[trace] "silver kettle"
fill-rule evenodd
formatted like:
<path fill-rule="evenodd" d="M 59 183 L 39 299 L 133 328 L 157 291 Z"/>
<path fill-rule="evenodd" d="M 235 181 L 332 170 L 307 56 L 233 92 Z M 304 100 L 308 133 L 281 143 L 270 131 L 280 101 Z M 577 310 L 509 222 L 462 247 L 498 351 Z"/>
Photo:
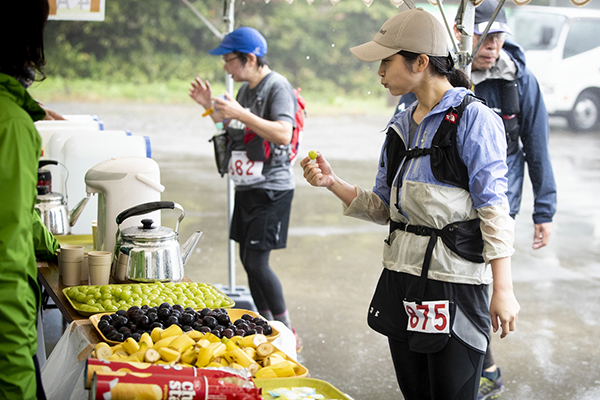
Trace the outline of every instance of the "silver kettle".
<path fill-rule="evenodd" d="M 49 231 L 54 235 L 66 235 L 70 233 L 70 229 L 76 222 L 88 201 L 90 196 L 84 197 L 75 207 L 72 211 L 68 211 L 66 198 L 60 193 L 53 192 L 44 194 L 38 194 L 35 206 L 36 209 L 39 210 L 42 221 Z"/>
<path fill-rule="evenodd" d="M 51 185 L 38 186 L 38 195 L 36 201 L 35 208 L 39 211 L 42 222 L 53 235 L 66 235 L 70 233 L 70 229 L 77 221 L 90 198 L 89 196 L 85 197 L 70 211 L 68 209 L 68 197 L 56 192 L 51 192 Z M 65 166 L 53 160 L 39 160 L 39 169 L 46 165 L 52 164 L 56 165 L 60 164 L 66 170 Z M 65 179 L 65 189 L 68 176 L 68 171 Z"/>
<path fill-rule="evenodd" d="M 122 282 L 129 280 L 140 282 L 168 281 L 179 282 L 184 278 L 184 266 L 203 232 L 196 231 L 181 247 L 179 243 L 178 227 L 185 215 L 183 208 L 179 204 L 168 201 L 159 201 L 141 204 L 123 211 L 116 218 L 117 228 L 114 255 L 111 273 L 116 280 Z M 150 219 L 141 220 L 143 226 L 133 226 L 120 230 L 120 224 L 129 217 L 146 214 L 161 209 L 173 209 L 178 209 L 182 212 L 177 221 L 175 230 L 165 227 L 153 225 L 154 221 Z"/>

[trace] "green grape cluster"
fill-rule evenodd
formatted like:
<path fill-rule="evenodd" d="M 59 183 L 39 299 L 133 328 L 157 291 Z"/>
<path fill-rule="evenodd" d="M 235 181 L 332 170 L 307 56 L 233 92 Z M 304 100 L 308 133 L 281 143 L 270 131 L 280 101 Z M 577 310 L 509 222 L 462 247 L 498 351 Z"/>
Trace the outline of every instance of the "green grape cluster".
<path fill-rule="evenodd" d="M 65 293 L 78 311 L 95 313 L 104 312 L 114 312 L 118 310 L 127 310 L 133 306 L 147 305 L 151 307 L 157 307 L 163 303 L 178 304 L 196 309 L 201 309 L 206 307 L 215 308 L 224 308 L 233 306 L 233 301 L 210 284 L 189 282 L 170 283 L 155 282 L 147 284 L 142 283 L 136 284 L 116 284 L 97 286 L 72 286 Z"/>

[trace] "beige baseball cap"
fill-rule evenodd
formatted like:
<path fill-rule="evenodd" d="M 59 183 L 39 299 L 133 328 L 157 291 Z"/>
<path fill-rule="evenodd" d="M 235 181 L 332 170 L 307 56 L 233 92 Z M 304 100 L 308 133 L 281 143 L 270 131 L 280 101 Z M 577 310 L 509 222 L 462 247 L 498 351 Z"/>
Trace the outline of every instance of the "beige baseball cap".
<path fill-rule="evenodd" d="M 379 61 L 397 53 L 402 50 L 432 56 L 448 56 L 448 34 L 441 22 L 436 19 L 433 15 L 421 8 L 417 8 L 401 12 L 387 20 L 376 34 L 374 40 L 349 49 L 361 61 L 372 62 Z"/>

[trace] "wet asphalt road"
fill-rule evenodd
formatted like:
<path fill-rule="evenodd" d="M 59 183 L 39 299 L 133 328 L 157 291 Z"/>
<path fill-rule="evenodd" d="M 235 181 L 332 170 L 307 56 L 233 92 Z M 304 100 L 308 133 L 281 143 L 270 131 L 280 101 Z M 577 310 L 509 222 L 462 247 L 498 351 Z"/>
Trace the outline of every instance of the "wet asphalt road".
<path fill-rule="evenodd" d="M 508 400 L 600 400 L 600 202 L 600 132 L 574 135 L 565 129 L 564 121 L 552 119 L 551 152 L 558 188 L 559 203 L 550 245 L 540 250 L 531 250 L 533 231 L 531 186 L 527 180 L 521 213 L 517 218 L 513 276 L 516 295 L 522 307 L 516 332 L 501 340 L 494 334 L 492 345 L 497 363 L 502 369 L 507 390 L 501 398 Z M 305 345 L 299 360 L 309 369 L 311 377 L 326 380 L 357 400 L 401 399 L 385 339 L 366 325 L 366 314 L 372 293 L 381 270 L 381 254 L 386 228 L 341 216 L 341 203 L 324 189 L 314 188 L 304 183 L 298 165 L 296 169 L 297 187 L 293 204 L 287 250 L 273 251 L 270 263 L 281 279 L 293 322 Z M 187 211 L 180 230 L 183 240 L 198 228 L 204 232 L 197 249 L 186 265 L 186 273 L 193 281 L 229 285 L 227 238 L 227 184 L 216 172 L 209 139 L 214 129 L 208 119 L 202 119 L 195 106 L 177 105 L 54 103 L 47 106 L 64 114 L 95 114 L 104 122 L 106 129 L 125 129 L 151 138 L 154 158 L 161 168 L 161 183 L 167 187 L 161 199 L 176 201 Z M 338 175 L 350 182 L 369 188 L 373 185 L 378 154 L 384 134 L 380 132 L 389 116 L 311 117 L 309 107 L 302 152 L 317 148 L 329 159 Z M 247 282 L 236 252 L 236 285 L 245 286 Z M 174 218 L 163 212 L 162 225 L 174 227 Z"/>

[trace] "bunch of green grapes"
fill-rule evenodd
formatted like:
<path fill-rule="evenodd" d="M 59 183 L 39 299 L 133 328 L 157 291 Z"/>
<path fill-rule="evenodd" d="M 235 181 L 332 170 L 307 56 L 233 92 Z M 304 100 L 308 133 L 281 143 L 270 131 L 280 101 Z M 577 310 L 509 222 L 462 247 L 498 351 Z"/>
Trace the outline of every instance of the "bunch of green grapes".
<path fill-rule="evenodd" d="M 101 312 L 113 312 L 119 310 L 127 310 L 133 306 L 147 305 L 151 307 L 157 307 L 163 303 L 178 304 L 196 309 L 208 307 L 212 308 L 231 307 L 233 304 L 231 300 L 213 286 L 204 283 L 184 282 L 175 283 L 171 282 L 164 283 L 157 282 L 146 284 L 116 284 L 97 286 L 75 286 L 68 289 L 66 293 L 76 309 L 81 311 L 94 313 Z"/>

